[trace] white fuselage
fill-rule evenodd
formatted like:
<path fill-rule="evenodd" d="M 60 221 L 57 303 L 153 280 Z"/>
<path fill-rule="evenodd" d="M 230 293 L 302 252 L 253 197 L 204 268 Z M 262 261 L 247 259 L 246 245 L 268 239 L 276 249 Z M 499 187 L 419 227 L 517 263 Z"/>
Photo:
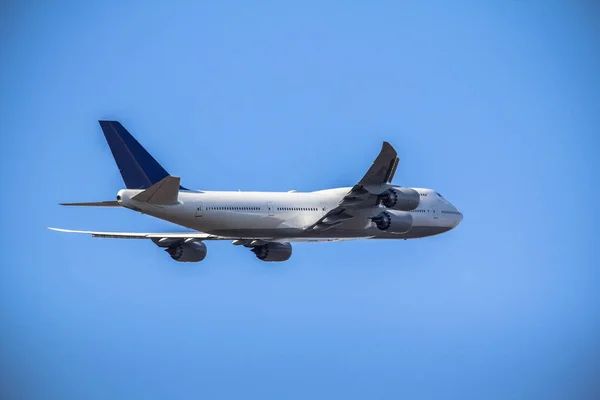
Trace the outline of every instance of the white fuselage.
<path fill-rule="evenodd" d="M 382 205 L 360 209 L 358 217 L 325 231 L 305 230 L 327 212 L 336 207 L 351 188 L 346 187 L 312 192 L 255 192 L 205 191 L 201 192 L 179 191 L 178 204 L 170 205 L 156 205 L 131 199 L 143 190 L 126 189 L 119 191 L 117 199 L 122 206 L 198 231 L 223 236 L 249 236 L 268 239 L 274 238 L 313 241 L 323 241 L 359 238 L 403 239 L 425 237 L 445 232 L 457 226 L 462 221 L 462 214 L 451 204 L 436 192 L 430 189 L 413 188 L 420 193 L 420 204 L 415 210 L 409 211 L 413 218 L 413 226 L 409 232 L 401 234 L 389 233 L 378 229 L 370 218 L 386 210 Z"/>

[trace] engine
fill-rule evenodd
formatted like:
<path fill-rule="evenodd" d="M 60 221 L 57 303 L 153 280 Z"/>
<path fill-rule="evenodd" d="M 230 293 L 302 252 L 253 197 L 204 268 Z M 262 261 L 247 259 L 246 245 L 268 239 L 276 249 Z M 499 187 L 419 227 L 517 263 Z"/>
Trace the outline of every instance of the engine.
<path fill-rule="evenodd" d="M 201 261 L 206 257 L 207 251 L 207 247 L 203 242 L 199 241 L 190 241 L 188 242 L 179 242 L 168 247 L 164 250 L 175 260 L 181 262 L 197 262 Z"/>
<path fill-rule="evenodd" d="M 370 219 L 376 224 L 378 229 L 389 233 L 398 234 L 402 234 L 408 232 L 412 228 L 413 218 L 410 213 L 403 211 L 387 210 Z"/>
<path fill-rule="evenodd" d="M 288 260 L 291 256 L 292 252 L 292 247 L 290 243 L 286 242 L 282 243 L 276 242 L 270 242 L 266 244 L 253 247 L 251 251 L 255 253 L 258 259 L 267 262 L 280 262 Z"/>
<path fill-rule="evenodd" d="M 380 200 L 385 207 L 396 210 L 409 211 L 416 209 L 419 205 L 420 201 L 420 195 L 416 190 L 404 187 L 394 187 L 386 191 L 379 195 Z"/>

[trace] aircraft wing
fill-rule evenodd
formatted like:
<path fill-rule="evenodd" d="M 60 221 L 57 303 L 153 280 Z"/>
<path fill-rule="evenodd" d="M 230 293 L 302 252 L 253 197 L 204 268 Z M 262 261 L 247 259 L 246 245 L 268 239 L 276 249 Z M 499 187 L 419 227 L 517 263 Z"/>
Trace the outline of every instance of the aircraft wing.
<path fill-rule="evenodd" d="M 235 238 L 213 235 L 201 232 L 176 232 L 154 233 L 132 232 L 111 232 L 93 231 L 73 230 L 58 228 L 48 227 L 50 230 L 62 232 L 82 234 L 88 234 L 93 237 L 106 238 L 133 239 L 188 239 L 211 240 L 230 240 Z"/>
<path fill-rule="evenodd" d="M 363 238 L 370 238 L 371 236 L 344 238 L 316 238 L 312 237 L 284 238 L 262 238 L 240 237 L 233 237 L 214 235 L 201 232 L 156 232 L 152 233 L 146 232 L 116 232 L 94 231 L 74 230 L 58 228 L 48 227 L 50 230 L 69 233 L 84 234 L 99 238 L 134 239 L 150 239 L 156 244 L 163 247 L 173 243 L 188 240 L 232 240 L 234 245 L 242 245 L 246 247 L 250 247 L 263 244 L 270 242 L 298 242 L 329 241 L 327 242 L 337 241 L 354 240 Z"/>
<path fill-rule="evenodd" d="M 232 240 L 235 245 L 255 246 L 264 244 L 273 241 L 278 241 L 274 238 L 251 238 L 229 237 L 209 234 L 202 232 L 193 231 L 187 232 L 155 232 L 151 233 L 147 232 L 113 232 L 95 231 L 73 230 L 58 228 L 48 227 L 50 230 L 69 233 L 86 234 L 99 238 L 132 239 L 149 239 L 160 247 L 167 247 L 175 243 L 185 241 L 208 240 Z"/>
<path fill-rule="evenodd" d="M 354 217 L 356 210 L 378 206 L 380 200 L 376 193 L 381 193 L 387 188 L 386 185 L 392 181 L 399 162 L 396 151 L 389 143 L 384 141 L 380 152 L 370 168 L 359 182 L 343 197 L 338 206 L 330 210 L 320 219 L 305 230 L 326 230 L 338 225 Z"/>
<path fill-rule="evenodd" d="M 391 182 L 395 174 L 396 169 L 399 162 L 399 159 L 395 150 L 389 143 L 384 141 L 381 150 L 379 154 L 363 178 L 359 181 L 358 185 L 378 185 Z"/>

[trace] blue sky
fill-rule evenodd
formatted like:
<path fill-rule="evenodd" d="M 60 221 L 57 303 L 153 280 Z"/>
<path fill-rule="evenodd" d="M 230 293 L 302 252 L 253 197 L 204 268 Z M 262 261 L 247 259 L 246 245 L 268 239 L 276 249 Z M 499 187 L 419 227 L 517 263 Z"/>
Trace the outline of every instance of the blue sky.
<path fill-rule="evenodd" d="M 1 205 L 3 227 L 0 278 L 0 385 L 3 397 L 56 399 L 157 398 L 238 398 L 585 399 L 600 395 L 600 319 L 596 254 L 600 111 L 600 52 L 598 46 L 597 7 L 572 2 L 407 3 L 391 2 L 172 2 L 22 2 L 4 3 L 0 19 L 0 141 L 4 188 Z M 448 234 L 421 240 L 296 245 L 292 259 L 281 265 L 260 263 L 250 251 L 222 243 L 210 243 L 207 260 L 198 264 L 177 264 L 150 242 L 101 240 L 46 231 L 46 226 L 86 229 L 154 231 L 179 228 L 124 210 L 59 208 L 58 202 L 112 199 L 123 184 L 96 120 L 118 118 L 171 173 L 182 176 L 184 186 L 209 190 L 313 190 L 353 184 L 364 174 L 385 139 L 395 145 L 401 160 L 395 180 L 400 185 L 436 188 L 466 215 L 461 225 Z"/>

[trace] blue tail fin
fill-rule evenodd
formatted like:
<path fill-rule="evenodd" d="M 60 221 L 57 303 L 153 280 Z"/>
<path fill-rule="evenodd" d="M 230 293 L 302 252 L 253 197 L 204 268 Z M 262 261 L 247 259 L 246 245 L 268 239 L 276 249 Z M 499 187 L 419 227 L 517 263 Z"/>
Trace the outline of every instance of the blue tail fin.
<path fill-rule="evenodd" d="M 118 121 L 105 121 L 101 120 L 99 122 L 121 174 L 125 184 L 128 189 L 146 189 L 170 175 Z M 180 187 L 183 191 L 188 189 Z"/>

